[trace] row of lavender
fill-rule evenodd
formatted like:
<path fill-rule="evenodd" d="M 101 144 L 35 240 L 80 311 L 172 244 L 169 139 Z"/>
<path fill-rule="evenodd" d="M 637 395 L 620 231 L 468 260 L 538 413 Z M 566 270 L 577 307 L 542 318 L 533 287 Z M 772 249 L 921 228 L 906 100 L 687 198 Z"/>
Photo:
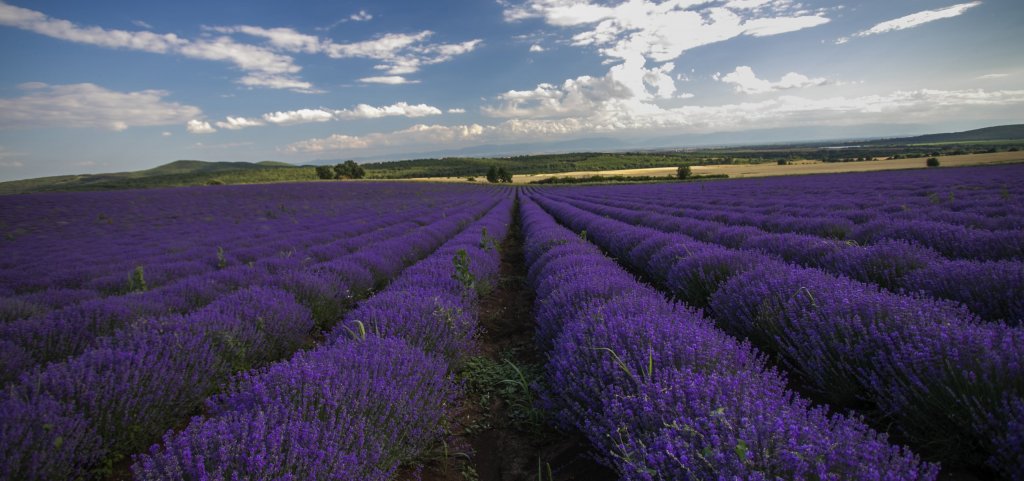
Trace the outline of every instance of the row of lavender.
<path fill-rule="evenodd" d="M 651 204 L 677 216 L 722 222 L 734 226 L 750 226 L 770 232 L 788 232 L 854 241 L 864 244 L 886 239 L 904 239 L 932 248 L 946 257 L 983 260 L 1024 259 L 1024 237 L 1021 230 L 1024 223 L 1024 168 L 1017 166 L 951 169 L 931 173 L 909 172 L 850 174 L 836 177 L 820 176 L 811 181 L 799 178 L 748 180 L 714 184 L 713 189 L 701 184 L 650 186 L 642 190 L 632 188 L 584 189 L 593 200 L 629 200 Z M 969 217 L 973 219 L 990 219 L 990 223 L 958 220 L 949 217 Z"/>
<path fill-rule="evenodd" d="M 540 195 L 537 201 L 561 222 L 585 236 L 625 264 L 677 298 L 693 306 L 704 307 L 722 329 L 763 349 L 794 375 L 795 381 L 818 399 L 838 407 L 858 409 L 882 426 L 889 426 L 928 456 L 955 465 L 986 465 L 1012 480 L 1024 475 L 1024 375 L 1024 330 L 998 323 L 981 323 L 965 308 L 949 302 L 892 293 L 873 286 L 818 270 L 794 266 L 757 252 L 729 249 L 681 235 L 625 223 Z"/>
<path fill-rule="evenodd" d="M 849 221 L 856 225 L 887 217 L 909 220 L 924 220 L 989 230 L 1019 229 L 1024 221 L 1024 205 L 1020 204 L 1022 172 L 1019 166 L 1011 166 L 914 171 L 857 173 L 840 176 L 815 176 L 813 182 L 808 182 L 806 177 L 791 177 L 760 179 L 748 179 L 704 191 L 698 186 L 691 191 L 701 210 L 728 207 L 727 215 L 736 215 L 740 220 L 744 214 L 775 214 L 780 227 L 790 218 L 830 218 Z M 662 198 L 670 202 L 683 200 L 671 193 L 677 189 L 665 185 L 653 187 L 652 191 L 667 195 Z M 798 202 L 814 198 L 814 202 Z"/>
<path fill-rule="evenodd" d="M 202 299 L 206 305 L 183 315 L 167 311 L 127 318 L 108 335 L 94 338 L 81 354 L 22 374 L 18 382 L 8 386 L 0 398 L 0 447 L 4 460 L 0 479 L 74 479 L 103 475 L 128 455 L 142 450 L 168 429 L 195 413 L 206 397 L 220 389 L 231 373 L 257 367 L 284 357 L 310 342 L 320 328 L 328 327 L 351 300 L 402 271 L 407 265 L 429 254 L 500 200 L 495 191 L 461 192 L 461 200 L 434 193 L 441 201 L 459 200 L 459 206 L 450 210 L 440 209 L 427 226 L 402 221 L 407 213 L 426 214 L 418 209 L 405 209 L 390 219 L 403 229 L 377 228 L 388 237 L 354 237 L 360 243 L 329 260 L 317 262 L 306 256 L 277 257 L 253 267 L 237 267 L 250 270 L 205 280 L 186 293 Z"/>
<path fill-rule="evenodd" d="M 55 194 L 1 198 L 0 223 L 8 232 L 4 244 L 7 254 L 0 261 L 0 320 L 7 321 L 44 314 L 48 310 L 131 290 L 128 280 L 138 266 L 144 268 L 144 283 L 150 290 L 178 279 L 257 261 L 272 255 L 302 250 L 336 239 L 368 231 L 380 212 L 395 213 L 415 206 L 386 187 L 376 191 L 361 185 L 342 190 L 317 184 L 302 189 L 276 185 L 223 189 L 177 189 L 96 193 L 87 195 Z M 425 191 L 427 204 L 456 200 L 439 198 L 438 193 Z M 364 207 L 369 200 L 374 209 Z"/>
<path fill-rule="evenodd" d="M 562 427 L 581 431 L 594 445 L 601 461 L 615 468 L 624 480 L 749 479 L 828 479 L 891 480 L 935 479 L 937 466 L 922 463 L 906 450 L 888 443 L 885 436 L 875 433 L 855 418 L 832 414 L 787 390 L 784 376 L 766 366 L 765 358 L 749 345 L 726 335 L 696 311 L 666 300 L 662 294 L 639 282 L 577 234 L 564 228 L 533 202 L 525 202 L 522 209 L 529 280 L 538 294 L 535 306 L 539 347 L 548 354 L 547 372 L 549 389 L 542 401 Z"/>
<path fill-rule="evenodd" d="M 196 417 L 183 431 L 166 433 L 162 446 L 154 446 L 150 454 L 137 457 L 133 470 L 136 480 L 217 479 L 392 480 L 401 464 L 415 458 L 442 436 L 445 419 L 459 390 L 451 374 L 453 364 L 475 348 L 478 296 L 496 282 L 500 258 L 496 241 L 506 236 L 512 215 L 512 199 L 506 199 L 480 220 L 442 246 L 437 252 L 406 270 L 383 291 L 363 302 L 335 327 L 325 345 L 269 367 L 233 377 L 224 392 L 207 401 L 207 417 Z"/>
<path fill-rule="evenodd" d="M 301 240 L 282 253 L 272 244 L 262 251 L 262 256 L 243 265 L 227 265 L 207 273 L 188 276 L 159 288 L 81 302 L 42 315 L 0 324 L 0 381 L 7 382 L 33 366 L 79 354 L 93 345 L 97 339 L 143 318 L 192 312 L 221 296 L 248 285 L 272 285 L 283 282 L 311 308 L 319 326 L 336 318 L 348 295 L 361 293 L 375 286 L 395 272 L 396 264 L 411 260 L 400 256 L 381 256 L 382 242 L 405 249 L 407 241 L 397 238 L 422 229 L 407 252 L 411 258 L 420 258 L 446 238 L 444 231 L 429 227 L 431 223 L 440 222 L 449 229 L 488 196 L 478 191 L 474 196 L 466 193 L 450 194 L 428 191 L 432 199 L 391 203 L 394 210 L 370 222 L 349 222 L 349 216 L 339 215 L 322 232 L 294 234 Z M 346 199 L 344 212 L 358 212 L 350 199 Z M 202 243 L 203 236 L 199 231 L 189 237 Z M 377 246 L 375 251 L 361 251 L 368 245 Z M 241 210 L 245 197 L 234 203 Z M 320 240 L 320 244 L 309 245 L 313 239 Z"/>
<path fill-rule="evenodd" d="M 583 191 L 570 196 L 561 195 L 553 197 L 585 210 L 635 225 L 642 225 L 667 232 L 681 233 L 698 240 L 731 248 L 757 251 L 776 256 L 785 261 L 816 268 L 880 286 L 895 292 L 921 292 L 934 297 L 960 302 L 984 319 L 1018 325 L 1024 320 L 1024 260 L 1002 260 L 990 261 L 946 259 L 933 250 L 911 241 L 900 239 L 884 239 L 872 244 L 863 245 L 804 234 L 767 232 L 752 226 L 739 226 L 675 215 L 656 205 L 642 201 L 590 200 Z"/>

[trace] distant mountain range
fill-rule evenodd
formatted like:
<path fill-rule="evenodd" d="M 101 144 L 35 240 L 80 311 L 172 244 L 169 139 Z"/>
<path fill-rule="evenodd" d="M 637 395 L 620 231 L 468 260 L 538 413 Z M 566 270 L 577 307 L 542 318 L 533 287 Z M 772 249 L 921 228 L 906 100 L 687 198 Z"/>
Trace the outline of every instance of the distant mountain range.
<path fill-rule="evenodd" d="M 652 158 L 662 156 L 654 162 L 679 162 L 681 158 L 671 157 L 671 152 L 700 150 L 715 155 L 725 155 L 732 151 L 741 152 L 757 149 L 772 152 L 787 148 L 813 150 L 821 147 L 846 145 L 868 147 L 985 143 L 999 142 L 1024 143 L 1024 123 L 990 127 L 959 132 L 888 138 L 864 137 L 854 141 L 860 129 L 872 130 L 867 127 L 845 128 L 829 127 L 797 129 L 763 129 L 744 133 L 745 147 L 728 141 L 736 139 L 735 133 L 681 135 L 630 141 L 607 138 L 590 138 L 551 142 L 479 146 L 378 158 L 387 162 L 364 163 L 370 176 L 465 176 L 480 175 L 497 162 L 518 173 L 557 172 L 595 167 L 622 168 L 652 166 Z M 131 172 L 46 177 L 0 183 L 0 195 L 45 191 L 95 190 L 311 180 L 317 178 L 313 167 L 270 161 L 256 162 L 208 162 L 196 160 L 179 160 L 150 169 Z M 321 160 L 312 163 L 324 165 L 337 163 L 341 160 Z M 801 142 L 782 142 L 778 139 L 804 138 Z M 396 156 L 414 160 L 393 161 Z M 356 158 L 365 162 L 375 158 Z"/>
<path fill-rule="evenodd" d="M 1024 124 L 1016 124 L 990 127 L 952 133 L 944 133 L 886 139 L 878 139 L 866 143 L 873 145 L 906 145 L 979 142 L 1017 140 L 1024 139 Z"/>

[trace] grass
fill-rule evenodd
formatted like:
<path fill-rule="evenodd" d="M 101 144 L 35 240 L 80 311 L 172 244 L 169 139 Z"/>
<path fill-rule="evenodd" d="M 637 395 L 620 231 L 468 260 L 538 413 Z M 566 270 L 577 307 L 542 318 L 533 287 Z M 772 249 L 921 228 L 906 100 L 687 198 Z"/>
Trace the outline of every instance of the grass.
<path fill-rule="evenodd" d="M 508 420 L 513 428 L 528 432 L 537 432 L 545 428 L 545 413 L 536 407 L 533 386 L 540 382 L 542 375 L 541 366 L 531 364 L 518 364 L 514 361 L 515 353 L 507 350 L 497 360 L 482 356 L 471 357 L 465 361 L 458 376 L 465 384 L 468 396 L 487 411 L 494 400 L 499 400 L 507 406 Z M 492 421 L 485 416 L 485 423 Z"/>

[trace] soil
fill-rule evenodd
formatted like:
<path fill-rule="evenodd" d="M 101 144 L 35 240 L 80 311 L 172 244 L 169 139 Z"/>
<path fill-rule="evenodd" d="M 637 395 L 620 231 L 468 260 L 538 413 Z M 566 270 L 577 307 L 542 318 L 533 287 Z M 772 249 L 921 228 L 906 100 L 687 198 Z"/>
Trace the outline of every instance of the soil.
<path fill-rule="evenodd" d="M 588 454 L 589 443 L 575 435 L 562 433 L 548 427 L 526 431 L 516 428 L 511 421 L 507 407 L 496 395 L 489 407 L 470 402 L 464 404 L 453 428 L 453 438 L 449 442 L 449 457 L 428 463 L 421 474 L 422 481 L 572 481 L 576 480 L 611 481 L 618 479 L 614 472 L 595 462 Z M 533 294 L 526 281 L 526 270 L 522 250 L 523 244 L 516 211 L 515 222 L 508 237 L 501 246 L 502 260 L 499 285 L 482 299 L 479 319 L 484 331 L 481 337 L 481 354 L 496 361 L 511 358 L 516 365 L 543 364 L 544 358 L 534 347 Z M 451 456 L 451 452 L 460 452 L 466 455 Z M 475 425 L 483 428 L 465 429 Z"/>

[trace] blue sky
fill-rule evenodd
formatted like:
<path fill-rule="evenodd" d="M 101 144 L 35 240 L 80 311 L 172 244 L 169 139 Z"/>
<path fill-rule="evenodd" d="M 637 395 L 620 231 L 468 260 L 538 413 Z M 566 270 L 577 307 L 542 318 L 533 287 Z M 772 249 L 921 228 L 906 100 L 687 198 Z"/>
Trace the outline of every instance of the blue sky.
<path fill-rule="evenodd" d="M 726 132 L 740 143 L 746 130 L 777 129 L 797 141 L 803 128 L 881 136 L 1024 122 L 1024 7 L 1016 0 L 797 1 L 793 0 L 542 0 L 227 2 L 0 1 L 0 180 L 63 174 L 137 170 L 179 159 L 306 162 L 317 159 L 406 158 L 417 153 L 487 145 L 536 143 L 604 137 L 643 144 L 644 139 Z"/>

